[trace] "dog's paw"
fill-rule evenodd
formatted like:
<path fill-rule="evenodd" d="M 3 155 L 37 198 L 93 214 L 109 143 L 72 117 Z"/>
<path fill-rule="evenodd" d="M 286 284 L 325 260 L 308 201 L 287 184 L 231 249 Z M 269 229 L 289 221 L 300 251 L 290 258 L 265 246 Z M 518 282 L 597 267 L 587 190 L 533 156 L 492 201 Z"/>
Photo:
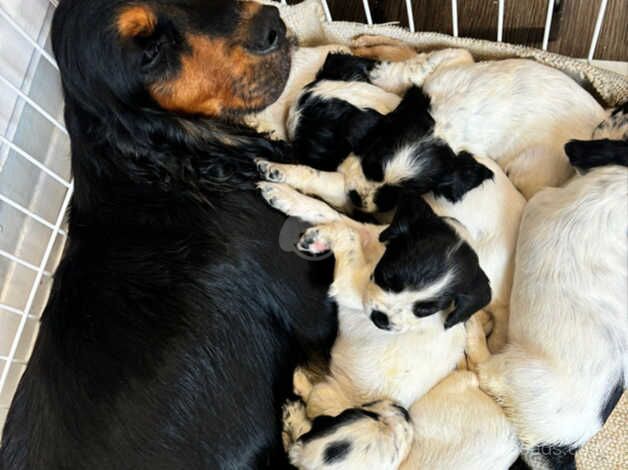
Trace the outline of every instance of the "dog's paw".
<path fill-rule="evenodd" d="M 330 251 L 331 247 L 331 241 L 324 235 L 324 231 L 318 227 L 312 227 L 305 232 L 297 243 L 297 248 L 301 251 L 313 254 L 321 254 Z"/>
<path fill-rule="evenodd" d="M 286 180 L 286 176 L 284 172 L 280 169 L 279 164 L 275 164 L 266 160 L 261 159 L 257 159 L 256 162 L 257 168 L 260 175 L 264 180 L 272 182 L 281 183 Z"/>

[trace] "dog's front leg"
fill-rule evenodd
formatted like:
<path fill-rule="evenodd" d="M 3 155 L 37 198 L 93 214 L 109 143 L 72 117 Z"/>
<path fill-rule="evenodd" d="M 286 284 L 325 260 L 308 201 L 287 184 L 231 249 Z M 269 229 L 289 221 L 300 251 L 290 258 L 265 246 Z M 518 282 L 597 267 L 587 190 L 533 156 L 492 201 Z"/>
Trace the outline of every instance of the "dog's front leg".
<path fill-rule="evenodd" d="M 346 188 L 345 176 L 341 173 L 320 171 L 305 165 L 286 164 L 282 164 L 259 160 L 258 167 L 261 176 L 267 181 L 286 184 L 305 194 L 315 196 L 325 201 L 334 207 L 344 212 L 349 208 L 348 192 Z"/>

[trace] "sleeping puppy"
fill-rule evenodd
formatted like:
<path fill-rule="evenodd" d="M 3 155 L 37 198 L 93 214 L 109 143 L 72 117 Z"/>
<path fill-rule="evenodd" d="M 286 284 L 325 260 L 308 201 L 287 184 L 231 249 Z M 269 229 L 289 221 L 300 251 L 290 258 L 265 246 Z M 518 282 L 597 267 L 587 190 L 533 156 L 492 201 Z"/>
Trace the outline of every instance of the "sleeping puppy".
<path fill-rule="evenodd" d="M 438 215 L 457 221 L 462 234 L 478 255 L 483 270 L 490 280 L 492 289 L 491 303 L 487 309 L 494 317 L 494 330 L 489 340 L 491 350 L 495 352 L 505 344 L 506 338 L 515 246 L 520 219 L 525 200 L 508 179 L 496 162 L 488 158 L 475 159 L 465 151 L 455 156 L 449 145 L 432 135 L 434 123 L 429 112 L 429 99 L 417 88 L 410 88 L 395 110 L 383 116 L 376 117 L 366 136 L 356 138 L 357 124 L 343 129 L 330 116 L 339 110 L 347 110 L 346 114 L 352 113 L 352 123 L 365 121 L 377 113 L 369 108 L 360 109 L 346 101 L 331 99 L 318 104 L 318 120 L 313 119 L 314 107 L 304 107 L 302 120 L 310 120 L 307 132 L 320 134 L 319 143 L 325 135 L 337 143 L 304 149 L 314 166 L 320 167 L 320 159 L 334 160 L 333 167 L 352 146 L 355 151 L 339 164 L 338 171 L 317 171 L 307 166 L 260 162 L 261 173 L 269 180 L 284 182 L 301 191 L 319 197 L 347 213 L 356 207 L 367 212 L 391 210 L 397 205 L 399 188 L 410 188 L 413 193 L 422 194 Z M 332 76 L 351 59 L 341 55 L 331 55 L 319 75 Z M 385 103 L 387 93 L 375 88 L 369 92 L 373 103 Z M 353 89 L 353 83 L 339 82 Z M 378 182 L 383 176 L 387 183 Z M 300 141 L 312 141 L 301 137 Z"/>
<path fill-rule="evenodd" d="M 519 453 L 519 445 L 515 434 L 503 411 L 496 402 L 480 390 L 477 376 L 469 370 L 455 370 L 411 406 L 409 414 L 396 403 L 385 400 L 346 410 L 334 417 L 326 415 L 316 416 L 312 424 L 306 415 L 306 405 L 301 401 L 287 403 L 284 409 L 284 430 L 287 436 L 286 447 L 292 464 L 301 469 L 312 470 L 334 465 L 338 468 L 355 469 L 368 468 L 410 470 L 436 468 L 463 468 L 473 470 L 508 469 Z M 466 349 L 468 361 L 472 362 L 477 351 L 486 346 L 484 332 L 477 314 L 466 322 L 467 342 Z M 295 371 L 295 389 L 308 401 L 312 386 L 302 370 Z"/>
<path fill-rule="evenodd" d="M 545 189 L 530 200 L 524 212 L 517 249 L 509 331 L 509 343 L 503 353 L 491 357 L 488 353 L 479 367 L 481 386 L 504 406 L 524 446 L 532 453 L 542 454 L 554 468 L 575 468 L 574 452 L 590 439 L 603 425 L 625 388 L 628 377 L 628 269 L 627 264 L 628 196 L 627 141 L 606 139 L 621 127 L 619 113 L 626 119 L 625 108 L 611 116 L 618 121 L 600 127 L 589 142 L 573 141 L 566 146 L 566 151 L 582 175 L 575 176 L 564 188 Z"/>
<path fill-rule="evenodd" d="M 480 267 L 476 254 L 448 221 L 437 216 L 420 196 L 404 198 L 390 227 L 360 224 L 338 213 L 322 202 L 303 195 L 284 185 L 261 183 L 262 194 L 272 206 L 290 215 L 318 225 L 307 230 L 298 243 L 299 249 L 315 255 L 332 250 L 336 260 L 334 279 L 328 293 L 338 306 L 339 331 L 331 353 L 330 373 L 327 379 L 300 395 L 307 396 L 309 417 L 324 414 L 335 415 L 347 408 L 373 400 L 389 398 L 407 408 L 450 372 L 463 357 L 465 335 L 462 323 L 489 302 L 491 293 L 488 279 Z"/>
<path fill-rule="evenodd" d="M 298 151 L 294 154 L 300 161 L 321 170 L 330 170 L 329 166 L 316 165 L 308 153 L 309 149 L 319 147 L 318 153 L 324 154 L 321 146 L 335 155 L 338 145 L 333 136 L 343 132 L 349 120 L 363 133 L 372 119 L 373 111 L 381 112 L 374 103 L 393 99 L 370 96 L 368 100 L 362 99 L 366 85 L 372 84 L 394 94 L 402 94 L 411 86 L 422 86 L 431 103 L 430 114 L 435 122 L 432 132 L 433 136 L 447 143 L 456 154 L 464 150 L 476 155 L 496 160 L 527 199 L 544 186 L 558 186 L 571 176 L 572 170 L 562 148 L 569 139 L 588 138 L 593 130 L 605 117 L 604 111 L 592 97 L 564 73 L 530 60 L 520 59 L 474 63 L 468 51 L 447 49 L 427 54 L 419 54 L 410 60 L 393 63 L 340 55 L 330 56 L 317 81 L 305 90 L 289 114 L 288 134 Z M 363 113 L 321 115 L 317 109 L 321 103 L 340 99 L 351 104 Z M 371 174 L 364 168 L 364 174 L 368 179 L 395 185 L 399 175 Z M 312 119 L 316 119 L 319 127 L 329 134 L 326 138 L 312 133 Z M 339 81 L 353 83 L 341 85 Z M 329 159 L 329 165 L 337 162 Z"/>

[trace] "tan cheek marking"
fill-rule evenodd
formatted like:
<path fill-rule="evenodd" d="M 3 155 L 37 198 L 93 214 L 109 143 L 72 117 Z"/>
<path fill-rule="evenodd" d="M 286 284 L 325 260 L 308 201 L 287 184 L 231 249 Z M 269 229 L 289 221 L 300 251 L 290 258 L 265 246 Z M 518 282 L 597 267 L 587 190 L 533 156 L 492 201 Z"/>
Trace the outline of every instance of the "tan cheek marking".
<path fill-rule="evenodd" d="M 151 34 L 155 27 L 157 20 L 155 14 L 149 7 L 138 5 L 124 8 L 119 15 L 117 21 L 117 27 L 118 31 L 122 37 L 127 38 L 134 37 L 140 35 L 147 35 Z"/>
<path fill-rule="evenodd" d="M 224 39 L 212 39 L 202 36 L 188 35 L 187 40 L 193 52 L 182 57 L 182 68 L 177 77 L 164 83 L 153 85 L 150 90 L 153 97 L 164 109 L 182 112 L 218 116 L 226 109 L 239 109 L 258 104 L 253 100 L 246 100 L 246 89 L 254 80 L 252 73 L 255 63 L 241 47 L 229 45 Z M 258 101 L 263 101 L 261 96 Z"/>

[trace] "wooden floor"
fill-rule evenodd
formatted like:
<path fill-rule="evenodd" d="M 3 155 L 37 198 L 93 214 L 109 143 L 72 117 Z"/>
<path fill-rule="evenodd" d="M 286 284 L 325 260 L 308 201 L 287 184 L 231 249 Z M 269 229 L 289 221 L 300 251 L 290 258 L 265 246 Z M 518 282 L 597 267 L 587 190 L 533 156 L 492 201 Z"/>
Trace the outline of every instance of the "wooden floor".
<path fill-rule="evenodd" d="M 548 50 L 578 58 L 587 58 L 601 0 L 556 0 Z M 505 0 L 504 29 L 504 41 L 541 48 L 548 0 Z M 628 61 L 628 0 L 608 0 L 605 18 L 595 53 L 594 59 Z M 498 0 L 458 0 L 459 35 L 462 36 L 495 40 L 497 36 Z M 416 31 L 433 31 L 452 34 L 451 0 L 412 0 Z M 400 21 L 405 27 L 408 23 L 405 0 L 369 0 L 374 22 Z M 362 0 L 327 0 L 334 20 L 366 22 Z M 299 0 L 292 0 L 287 3 L 299 3 Z"/>

